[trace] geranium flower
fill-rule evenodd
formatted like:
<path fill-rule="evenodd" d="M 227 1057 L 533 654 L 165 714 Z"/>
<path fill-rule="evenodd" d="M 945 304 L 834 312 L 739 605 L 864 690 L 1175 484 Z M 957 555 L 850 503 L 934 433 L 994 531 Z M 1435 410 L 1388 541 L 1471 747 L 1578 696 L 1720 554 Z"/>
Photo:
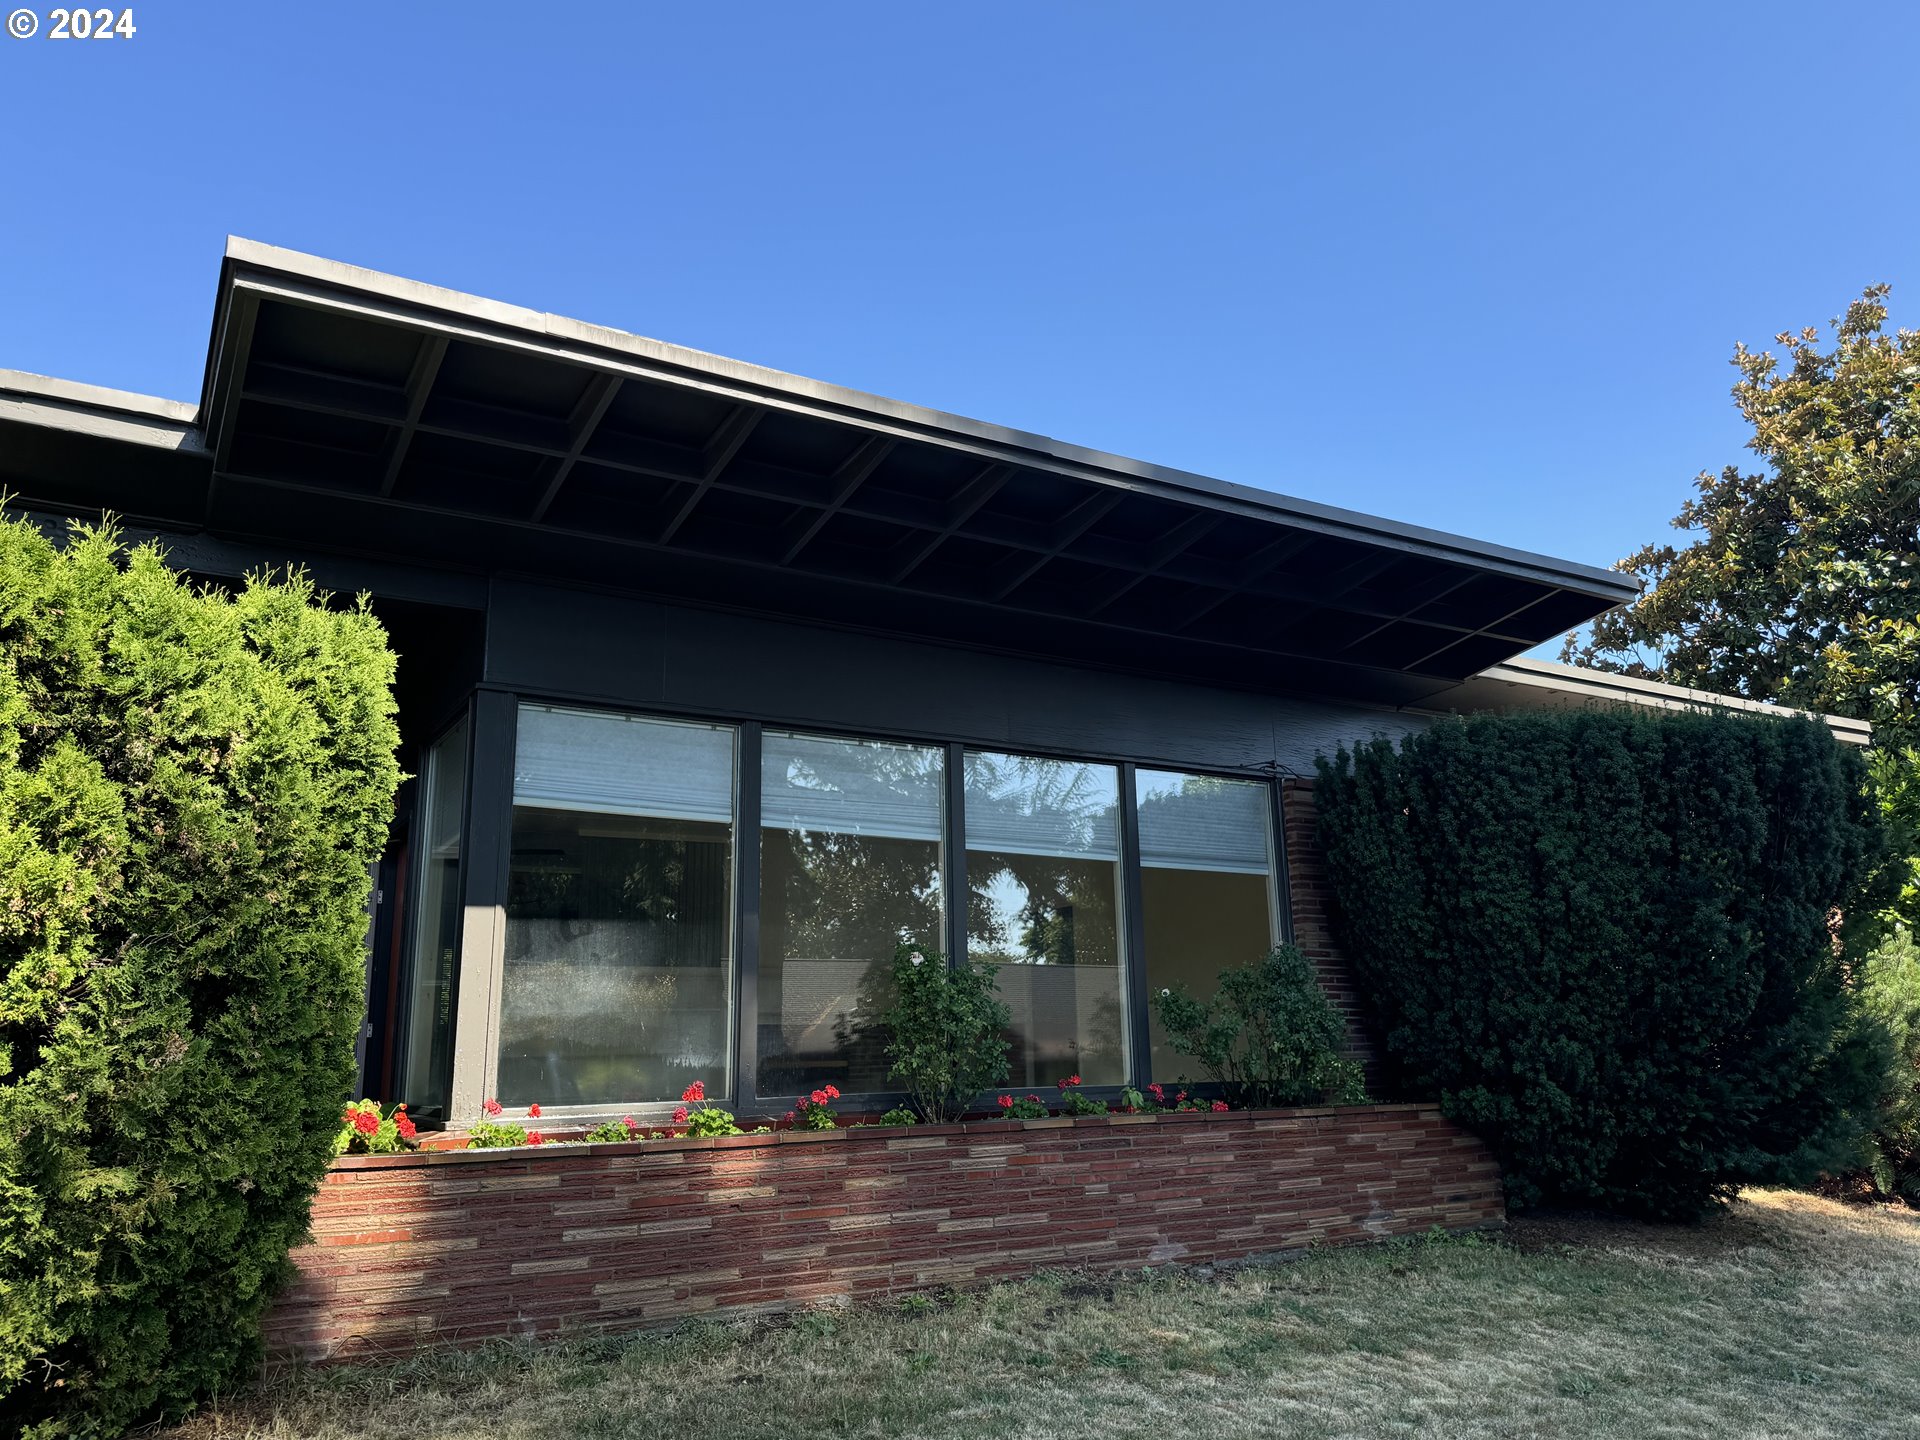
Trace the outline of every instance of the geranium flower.
<path fill-rule="evenodd" d="M 546 1143 L 544 1136 L 539 1131 L 529 1131 L 525 1142 L 529 1145 L 541 1145 Z"/>
<path fill-rule="evenodd" d="M 502 1113 L 504 1108 L 498 1100 L 490 1098 L 483 1102 L 483 1112 L 490 1117 L 497 1117 Z"/>
<path fill-rule="evenodd" d="M 380 1122 L 377 1116 L 365 1111 L 356 1109 L 350 1112 L 350 1121 L 354 1129 L 364 1135 L 372 1135 L 377 1132 Z"/>
<path fill-rule="evenodd" d="M 539 1118 L 541 1115 L 541 1109 L 537 1102 L 529 1106 L 528 1114 L 532 1118 Z"/>
<path fill-rule="evenodd" d="M 1211 1110 L 1216 1113 L 1229 1111 L 1230 1107 L 1228 1103 L 1222 1100 L 1216 1100 L 1212 1102 Z"/>
<path fill-rule="evenodd" d="M 636 1121 L 630 1116 L 626 1116 L 622 1118 L 621 1123 L 630 1135 L 637 1133 L 639 1129 Z"/>
<path fill-rule="evenodd" d="M 829 1100 L 836 1100 L 840 1098 L 841 1093 L 833 1084 L 828 1084 L 824 1089 L 824 1093 Z"/>
<path fill-rule="evenodd" d="M 784 1114 L 784 1120 L 789 1123 L 795 1122 L 796 1117 L 796 1111 L 790 1110 Z"/>
<path fill-rule="evenodd" d="M 687 1106 L 683 1104 L 673 1112 L 673 1123 L 677 1125 L 687 1124 L 689 1112 Z"/>
<path fill-rule="evenodd" d="M 807 1099 L 812 1106 L 821 1107 L 827 1103 L 827 1094 L 822 1090 L 815 1089 Z"/>
<path fill-rule="evenodd" d="M 689 1103 L 705 1102 L 704 1081 L 696 1080 L 689 1085 L 683 1093 L 682 1100 Z"/>
<path fill-rule="evenodd" d="M 411 1140 L 416 1136 L 417 1128 L 412 1120 L 404 1112 L 404 1107 L 393 1116 L 398 1135 L 403 1139 Z"/>
<path fill-rule="evenodd" d="M 1001 1109 L 1011 1109 L 1015 1102 L 1013 1098 L 1009 1095 L 1003 1095 L 999 1097 L 998 1103 Z"/>

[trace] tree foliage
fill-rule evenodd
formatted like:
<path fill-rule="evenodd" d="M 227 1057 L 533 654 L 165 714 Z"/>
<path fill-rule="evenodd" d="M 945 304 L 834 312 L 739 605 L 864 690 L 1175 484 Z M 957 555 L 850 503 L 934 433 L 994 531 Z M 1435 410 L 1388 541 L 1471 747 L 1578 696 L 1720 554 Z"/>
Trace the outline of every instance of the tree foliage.
<path fill-rule="evenodd" d="M 1876 782 L 1900 854 L 1920 858 L 1920 330 L 1886 331 L 1888 286 L 1869 287 L 1834 323 L 1834 345 L 1823 349 L 1814 327 L 1776 336 L 1786 356 L 1735 346 L 1733 400 L 1752 431 L 1747 447 L 1761 463 L 1754 471 L 1735 465 L 1697 477 L 1697 493 L 1672 522 L 1685 544 L 1649 544 L 1618 563 L 1648 584 L 1638 601 L 1595 621 L 1588 636 L 1569 636 L 1562 657 L 1592 667 L 1873 722 L 1877 749 Z M 1902 909 L 1910 929 L 1920 925 L 1920 860 L 1911 864 Z"/>
<path fill-rule="evenodd" d="M 148 1414 L 177 1415 L 199 1396 L 243 1381 L 258 1355 L 258 1326 L 333 1150 L 353 1073 L 353 1037 L 361 1015 L 367 869 L 384 845 L 397 781 L 391 652 L 367 608 L 327 609 L 304 578 L 253 582 L 233 596 L 193 590 L 148 546 L 124 552 L 109 529 L 78 530 L 63 549 L 23 522 L 0 521 L 0 1411 L 9 1434 L 115 1434 Z"/>
<path fill-rule="evenodd" d="M 1485 716 L 1443 722 L 1395 747 L 1383 739 L 1322 762 L 1316 793 L 1336 929 L 1377 1009 L 1397 1087 L 1440 1099 L 1449 1114 L 1486 1137 L 1502 1160 L 1514 1203 L 1569 1202 L 1664 1216 L 1691 1215 L 1747 1182 L 1802 1183 L 1855 1153 L 1890 1064 L 1878 1031 L 1856 1025 L 1851 964 L 1870 939 L 1836 927 L 1836 914 L 1870 912 L 1881 838 L 1858 756 L 1815 721 L 1627 711 Z"/>
<path fill-rule="evenodd" d="M 1254 963 L 1221 972 L 1215 995 L 1204 1002 L 1180 987 L 1164 988 L 1156 998 L 1159 1017 L 1173 1047 L 1194 1057 L 1237 1103 L 1247 1106 L 1363 1103 L 1365 1097 L 1360 1066 L 1340 1053 L 1346 1026 L 1320 986 L 1309 961 L 1297 947 L 1285 944 Z"/>

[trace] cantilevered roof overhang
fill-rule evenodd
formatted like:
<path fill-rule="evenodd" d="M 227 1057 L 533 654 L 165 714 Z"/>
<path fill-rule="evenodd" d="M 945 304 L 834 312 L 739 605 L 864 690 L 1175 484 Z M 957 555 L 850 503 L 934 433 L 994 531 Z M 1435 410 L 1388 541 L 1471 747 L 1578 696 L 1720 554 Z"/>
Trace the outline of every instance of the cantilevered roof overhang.
<path fill-rule="evenodd" d="M 223 263 L 197 430 L 205 474 L 182 519 L 217 534 L 487 571 L 528 574 L 1101 665 L 1396 704 L 1413 703 L 1632 598 L 1637 587 L 1622 575 L 1180 472 L 236 238 Z M 177 483 L 154 499 L 182 509 Z"/>

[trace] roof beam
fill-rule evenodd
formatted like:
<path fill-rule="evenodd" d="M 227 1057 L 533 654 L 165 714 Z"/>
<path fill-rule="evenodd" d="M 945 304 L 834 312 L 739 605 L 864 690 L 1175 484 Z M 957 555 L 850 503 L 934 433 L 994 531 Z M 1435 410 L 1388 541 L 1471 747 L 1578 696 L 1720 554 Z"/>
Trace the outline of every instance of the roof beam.
<path fill-rule="evenodd" d="M 751 434 L 762 413 L 757 407 L 741 405 L 728 415 L 715 430 L 702 451 L 702 473 L 693 491 L 663 530 L 658 543 L 664 545 L 671 541 L 722 474 Z"/>
<path fill-rule="evenodd" d="M 1004 602 L 1009 596 L 1053 559 L 1059 556 L 1125 498 L 1125 491 L 1113 490 L 1096 492 L 1075 506 L 1058 522 L 1053 534 L 1051 547 L 1033 558 L 995 592 L 992 598 L 997 603 Z"/>
<path fill-rule="evenodd" d="M 1223 523 L 1225 517 L 1218 514 L 1202 514 L 1177 525 L 1148 553 L 1146 566 L 1126 576 L 1103 597 L 1085 614 L 1085 618 L 1097 617 L 1145 580 L 1157 576 L 1166 564 L 1176 558 Z"/>
<path fill-rule="evenodd" d="M 946 540 L 952 536 L 1003 488 L 1014 472 L 1012 467 L 995 462 L 980 469 L 954 497 L 946 512 L 943 526 L 913 547 L 912 551 L 890 577 L 890 583 L 898 585 L 909 578 Z"/>
<path fill-rule="evenodd" d="M 225 360 L 225 373 L 214 393 L 213 414 L 202 416 L 203 428 L 213 441 L 213 462 L 207 487 L 203 522 L 211 525 L 222 474 L 229 465 L 237 424 L 239 403 L 250 358 L 251 341 L 259 306 L 257 297 L 237 291 L 226 314 L 225 333 L 216 343 L 216 350 Z"/>
<path fill-rule="evenodd" d="M 569 475 L 595 434 L 623 383 L 623 377 L 610 372 L 603 372 L 594 377 L 585 388 L 568 421 L 571 440 L 567 454 L 553 463 L 552 473 L 529 517 L 535 524 L 543 520 Z"/>
<path fill-rule="evenodd" d="M 1307 531 L 1291 531 L 1262 546 L 1244 561 L 1238 569 L 1217 592 L 1201 600 L 1173 625 L 1175 633 L 1182 633 L 1238 593 L 1247 585 L 1265 576 L 1307 547 L 1314 537 Z"/>
<path fill-rule="evenodd" d="M 407 406 L 406 414 L 389 447 L 379 493 L 384 498 L 392 495 L 403 464 L 449 344 L 445 334 L 424 333 L 406 384 Z"/>
<path fill-rule="evenodd" d="M 784 567 L 791 564 L 895 448 L 897 442 L 891 438 L 875 437 L 862 444 L 831 476 L 833 490 L 827 505 L 802 526 L 780 561 Z"/>

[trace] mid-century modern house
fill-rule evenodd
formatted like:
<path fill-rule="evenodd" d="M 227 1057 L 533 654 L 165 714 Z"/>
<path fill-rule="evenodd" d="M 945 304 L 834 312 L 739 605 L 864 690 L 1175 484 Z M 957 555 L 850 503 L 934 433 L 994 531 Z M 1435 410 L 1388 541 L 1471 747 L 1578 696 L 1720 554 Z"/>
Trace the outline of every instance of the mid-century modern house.
<path fill-rule="evenodd" d="M 201 395 L 176 403 L 0 370 L 0 493 L 50 528 L 108 510 L 134 540 L 159 536 L 177 568 L 229 583 L 251 571 L 302 564 L 323 588 L 370 593 L 398 653 L 403 792 L 370 923 L 363 1090 L 456 1132 L 485 1102 L 540 1104 L 549 1124 L 628 1114 L 658 1122 L 693 1079 L 744 1116 L 774 1116 L 832 1082 L 855 1112 L 885 1109 L 886 1063 L 872 1034 L 873 976 L 903 941 L 999 963 L 1017 1092 L 1079 1074 L 1090 1089 L 1173 1080 L 1188 1071 L 1149 1013 L 1147 996 L 1177 980 L 1208 990 L 1220 969 L 1297 938 L 1352 1009 L 1325 927 L 1310 816 L 1316 754 L 1456 711 L 1623 704 L 1742 703 L 1519 657 L 1629 598 L 1633 581 L 1603 570 L 1151 465 L 586 324 L 241 240 L 229 242 L 219 278 Z M 581 1197 L 515 1214 L 516 1237 L 552 1232 L 488 1273 L 471 1256 L 407 1302 L 340 1318 L 347 1279 L 307 1260 L 309 1313 L 281 1338 L 314 1354 L 375 1334 L 496 1333 L 586 1312 L 651 1315 L 807 1298 L 857 1206 L 790 1208 L 755 1265 L 736 1229 L 698 1252 L 707 1219 L 584 1221 L 633 1203 L 609 1171 L 580 1172 Z M 1284 1221 L 1222 1202 L 1206 1236 L 1140 1220 L 1193 1188 L 1165 1178 L 1110 1238 L 1011 1250 L 1003 1237 L 965 1261 L 967 1276 L 1098 1251 L 1108 1259 L 1268 1249 L 1301 1237 L 1473 1221 L 1498 1195 L 1491 1165 L 1431 1112 L 1377 1107 L 1339 1143 L 1364 1146 L 1345 1200 Z M 923 1167 L 920 1209 L 875 1210 L 894 1226 L 893 1268 L 836 1270 L 830 1284 L 855 1292 L 955 1273 L 949 1237 L 1005 1221 L 989 1200 L 970 1213 L 953 1197 L 1012 1142 L 927 1158 L 973 1141 L 927 1134 L 887 1152 Z M 1249 1120 L 1232 1142 L 1168 1124 L 1169 1152 L 1237 1144 L 1235 1165 L 1297 1120 Z M 316 1231 L 373 1248 L 455 1227 L 388 1230 L 366 1204 Z M 762 1167 L 756 1184 L 687 1194 L 744 1209 L 780 1203 Z M 1330 1162 L 1306 1144 L 1283 1159 L 1318 1186 Z M 661 1231 L 676 1255 L 620 1249 Z"/>

